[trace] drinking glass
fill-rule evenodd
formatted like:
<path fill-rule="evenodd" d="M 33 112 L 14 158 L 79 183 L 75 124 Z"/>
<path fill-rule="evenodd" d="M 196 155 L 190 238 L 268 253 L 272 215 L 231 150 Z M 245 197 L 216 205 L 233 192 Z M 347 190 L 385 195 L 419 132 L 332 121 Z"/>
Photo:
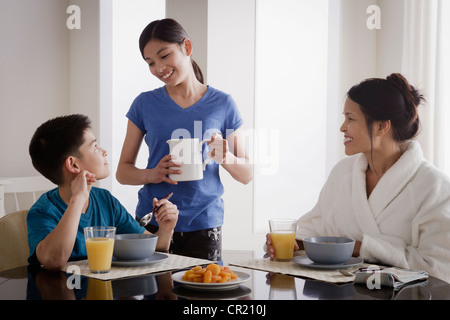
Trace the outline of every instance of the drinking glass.
<path fill-rule="evenodd" d="M 93 226 L 84 228 L 86 247 L 88 260 L 88 264 L 90 272 L 95 273 L 106 273 L 110 271 L 114 246 L 114 240 L 116 229 L 115 227 L 103 226 Z"/>
<path fill-rule="evenodd" d="M 275 250 L 275 259 L 282 261 L 290 261 L 293 257 L 297 224 L 297 220 L 293 219 L 287 219 L 277 218 L 275 219 L 270 219 L 269 222 L 270 229 L 270 233 L 272 244 Z"/>

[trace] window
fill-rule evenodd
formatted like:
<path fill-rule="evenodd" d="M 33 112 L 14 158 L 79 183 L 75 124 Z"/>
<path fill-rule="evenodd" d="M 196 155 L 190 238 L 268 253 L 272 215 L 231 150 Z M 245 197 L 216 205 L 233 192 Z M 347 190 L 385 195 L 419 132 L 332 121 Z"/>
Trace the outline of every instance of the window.
<path fill-rule="evenodd" d="M 297 218 L 311 209 L 315 204 L 326 177 L 326 137 L 328 33 L 328 0 L 309 1 L 289 0 L 257 0 L 256 5 L 255 100 L 255 139 L 254 222 L 254 232 L 267 231 L 269 218 L 274 216 Z"/>

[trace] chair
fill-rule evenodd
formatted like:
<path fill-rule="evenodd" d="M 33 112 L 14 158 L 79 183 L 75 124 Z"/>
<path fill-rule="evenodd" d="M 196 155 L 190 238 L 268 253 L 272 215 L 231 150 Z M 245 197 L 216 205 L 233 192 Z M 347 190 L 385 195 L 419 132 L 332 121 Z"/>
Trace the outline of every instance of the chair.
<path fill-rule="evenodd" d="M 27 229 L 26 218 L 28 210 L 22 210 L 8 214 L 0 219 L 0 272 L 6 270 L 21 266 L 28 265 L 27 259 L 29 255 L 29 251 Z"/>
<path fill-rule="evenodd" d="M 6 184 L 10 184 L 10 180 L 0 179 L 0 217 L 1 217 L 5 214 L 4 197 L 4 192 L 5 186 Z"/>
<path fill-rule="evenodd" d="M 29 177 L 5 178 L 0 178 L 0 181 L 6 181 L 10 182 L 3 185 L 4 191 L 4 207 L 0 209 L 0 218 L 2 209 L 4 213 L 13 212 L 21 210 L 28 210 L 36 201 L 41 194 L 56 187 L 55 185 L 43 176 L 33 176 Z"/>

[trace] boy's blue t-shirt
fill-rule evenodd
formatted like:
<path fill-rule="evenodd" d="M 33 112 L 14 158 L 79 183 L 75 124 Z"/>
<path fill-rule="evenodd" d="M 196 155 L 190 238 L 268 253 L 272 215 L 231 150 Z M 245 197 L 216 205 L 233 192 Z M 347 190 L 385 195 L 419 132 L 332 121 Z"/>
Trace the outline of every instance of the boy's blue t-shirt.
<path fill-rule="evenodd" d="M 126 116 L 131 121 L 145 134 L 144 138 L 149 150 L 149 155 L 146 168 L 151 169 L 155 167 L 163 157 L 169 154 L 169 146 L 166 141 L 170 139 L 187 138 L 209 139 L 214 132 L 220 133 L 224 138 L 240 127 L 243 122 L 235 102 L 230 95 L 209 86 L 206 93 L 197 103 L 185 109 L 176 104 L 170 97 L 164 87 L 140 94 L 133 102 Z M 223 188 L 219 174 L 219 164 L 211 160 L 206 166 L 202 180 L 180 182 L 176 185 L 172 185 L 165 182 L 143 185 L 138 194 L 138 203 L 135 215 L 139 218 L 151 211 L 153 198 L 161 199 L 170 192 L 174 193 L 170 201 L 178 206 L 179 214 L 178 221 L 174 231 L 181 232 L 188 232 L 221 226 L 223 222 L 224 205 L 222 200 Z M 206 159 L 209 148 L 205 142 L 203 149 L 203 159 Z M 150 224 L 158 225 L 153 219 Z"/>
<path fill-rule="evenodd" d="M 120 203 L 108 190 L 92 187 L 89 196 L 89 205 L 86 213 L 81 214 L 75 243 L 69 260 L 73 260 L 86 259 L 87 256 L 84 235 L 84 228 L 92 226 L 111 226 L 116 227 L 116 234 L 131 233 L 143 233 L 145 230 L 126 210 Z M 55 188 L 42 195 L 30 209 L 27 215 L 28 241 L 30 250 L 30 255 L 27 261 L 31 264 L 38 263 L 35 251 L 38 244 L 41 241 L 53 230 L 61 219 L 68 206 L 61 198 L 58 192 L 59 188 Z"/>

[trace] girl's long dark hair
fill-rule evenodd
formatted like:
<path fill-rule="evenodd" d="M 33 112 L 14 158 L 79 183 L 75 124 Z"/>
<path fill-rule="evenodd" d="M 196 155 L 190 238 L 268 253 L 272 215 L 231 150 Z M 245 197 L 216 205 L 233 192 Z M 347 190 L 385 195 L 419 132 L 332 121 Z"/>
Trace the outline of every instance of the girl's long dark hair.
<path fill-rule="evenodd" d="M 160 20 L 156 20 L 150 23 L 145 27 L 140 36 L 139 41 L 139 46 L 142 57 L 145 58 L 143 52 L 145 46 L 150 40 L 155 39 L 170 43 L 176 43 L 180 45 L 183 43 L 184 39 L 189 38 L 187 33 L 181 25 L 173 19 L 167 18 Z M 204 84 L 204 77 L 202 72 L 200 68 L 196 62 L 191 58 L 191 61 L 195 75 L 198 81 Z"/>

